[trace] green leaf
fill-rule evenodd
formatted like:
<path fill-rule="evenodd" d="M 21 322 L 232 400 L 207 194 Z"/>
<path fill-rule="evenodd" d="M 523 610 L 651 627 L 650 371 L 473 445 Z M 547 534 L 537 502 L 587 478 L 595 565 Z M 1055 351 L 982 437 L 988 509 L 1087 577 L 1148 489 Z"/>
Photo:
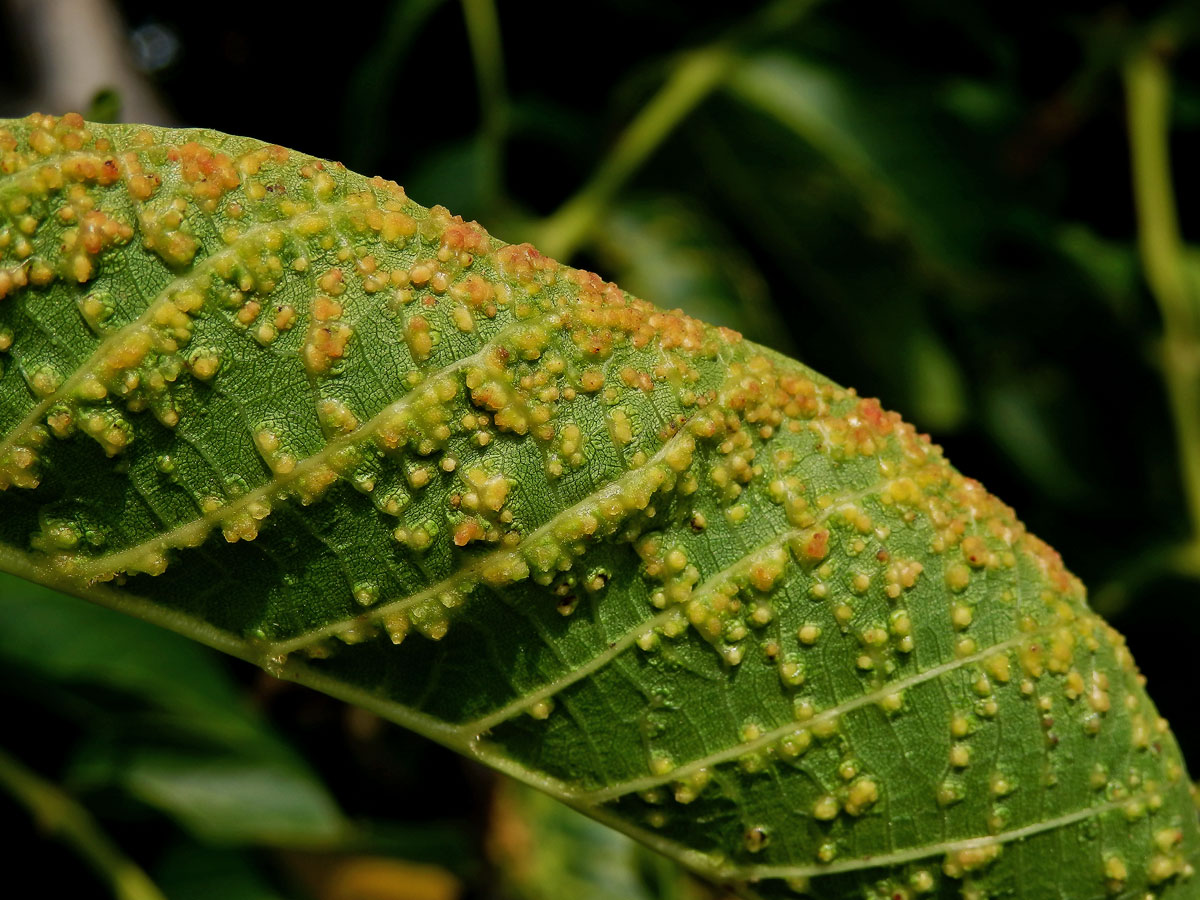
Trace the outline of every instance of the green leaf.
<path fill-rule="evenodd" d="M 786 357 L 678 313 L 663 312 L 590 274 L 556 264 L 526 245 L 506 246 L 440 208 L 420 208 L 396 184 L 242 137 L 34 117 L 3 126 L 0 326 L 7 355 L 0 390 L 0 566 L 171 628 L 386 716 L 532 785 L 751 896 L 890 896 L 1193 896 L 1200 838 L 1180 750 L 1145 693 L 1123 640 L 1087 607 L 1084 590 L 1054 552 L 901 419 Z"/>
<path fill-rule="evenodd" d="M 59 704 L 85 727 L 88 737 L 73 761 L 69 779 L 77 786 L 119 785 L 148 805 L 166 812 L 199 836 L 221 843 L 247 842 L 289 845 L 327 843 L 347 834 L 348 825 L 320 780 L 245 702 L 208 650 L 147 624 L 5 575 L 0 575 L 0 662 L 20 672 L 22 693 L 54 701 L 45 689 L 50 686 L 98 696 L 88 706 Z"/>
<path fill-rule="evenodd" d="M 198 837 L 214 844 L 263 843 L 287 846 L 333 842 L 345 832 L 345 825 L 324 789 L 314 783 L 310 772 L 293 766 L 268 764 L 267 760 L 211 757 L 152 749 L 135 753 L 123 766 L 123 780 L 130 793 L 147 804 L 168 812 Z"/>

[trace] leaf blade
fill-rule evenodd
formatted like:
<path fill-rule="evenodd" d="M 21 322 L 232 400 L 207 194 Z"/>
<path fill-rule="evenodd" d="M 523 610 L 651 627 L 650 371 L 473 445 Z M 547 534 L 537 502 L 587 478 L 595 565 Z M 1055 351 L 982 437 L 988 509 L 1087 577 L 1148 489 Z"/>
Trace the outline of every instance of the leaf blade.
<path fill-rule="evenodd" d="M 596 277 L 491 238 L 478 226 L 412 203 L 398 186 L 250 139 L 36 117 L 4 125 L 8 241 L 0 258 L 0 319 L 10 360 L 0 377 L 0 566 L 175 628 L 323 691 L 361 704 L 546 791 L 708 875 L 766 896 L 852 896 L 868 884 L 902 890 L 1090 891 L 1156 888 L 1175 898 L 1195 889 L 1187 870 L 1200 844 L 1180 752 L 1143 691 L 1122 639 L 1088 609 L 1083 589 L 1052 551 L 896 415 L 775 352 L 631 297 Z"/>

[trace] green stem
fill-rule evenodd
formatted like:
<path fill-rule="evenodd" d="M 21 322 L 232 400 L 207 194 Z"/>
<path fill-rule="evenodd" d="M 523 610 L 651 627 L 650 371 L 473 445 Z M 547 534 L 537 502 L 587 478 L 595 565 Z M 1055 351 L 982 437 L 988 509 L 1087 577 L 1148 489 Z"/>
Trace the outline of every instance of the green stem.
<path fill-rule="evenodd" d="M 497 11 L 493 0 L 461 0 L 475 68 L 481 113 L 482 163 L 481 180 L 484 204 L 493 209 L 503 194 L 504 144 L 508 129 L 508 103 L 505 82 L 502 42 Z"/>
<path fill-rule="evenodd" d="M 1192 547 L 1200 547 L 1200 314 L 1186 278 L 1171 175 L 1168 140 L 1169 134 L 1170 79 L 1160 48 L 1153 39 L 1130 57 L 1124 68 L 1134 198 L 1137 212 L 1139 248 L 1146 280 L 1159 308 L 1163 323 L 1162 366 L 1175 428 L 1184 492 L 1190 521 Z"/>
<path fill-rule="evenodd" d="M 5 751 L 0 750 L 0 785 L 31 812 L 37 825 L 46 832 L 71 845 L 110 886 L 117 900 L 165 900 L 164 896 L 140 867 L 126 857 L 101 830 L 88 812 L 66 793 L 38 776 Z"/>
<path fill-rule="evenodd" d="M 687 116 L 722 83 L 733 67 L 735 58 L 727 46 L 717 45 L 697 49 L 685 54 L 660 90 L 625 129 L 613 149 L 585 185 L 558 210 L 541 224 L 535 243 L 543 253 L 559 259 L 568 258 L 585 239 L 619 190 L 677 126 Z"/>
<path fill-rule="evenodd" d="M 582 188 L 556 211 L 534 227 L 533 243 L 546 255 L 562 260 L 569 258 L 587 238 L 619 191 L 685 118 L 727 80 L 736 67 L 738 59 L 737 46 L 751 38 L 779 30 L 793 23 L 816 4 L 816 0 L 781 0 L 766 9 L 740 30 L 738 34 L 685 53 L 679 58 L 664 84 L 621 134 L 612 150 Z"/>

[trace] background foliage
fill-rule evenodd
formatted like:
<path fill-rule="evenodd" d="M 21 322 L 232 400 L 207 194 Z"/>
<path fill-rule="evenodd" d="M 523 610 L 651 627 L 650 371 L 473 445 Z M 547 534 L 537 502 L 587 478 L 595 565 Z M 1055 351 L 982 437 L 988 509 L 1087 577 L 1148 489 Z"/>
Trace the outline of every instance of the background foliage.
<path fill-rule="evenodd" d="M 1183 551 L 1195 535 L 1161 364 L 1162 317 L 1139 266 L 1122 68 L 1148 45 L 1172 70 L 1171 145 L 1186 244 L 1196 176 L 1188 166 L 1200 140 L 1200 82 L 1185 5 L 1005 4 L 909 0 L 887 4 L 786 4 L 702 13 L 686 2 L 590 4 L 587 26 L 566 24 L 559 3 L 490 4 L 431 0 L 344 4 L 350 27 L 250 0 L 209 16 L 148 2 L 90 3 L 10 3 L 0 40 L 0 114 L 93 102 L 92 115 L 198 125 L 260 137 L 399 180 L 418 203 L 443 203 L 507 240 L 533 240 L 657 303 L 731 326 L 895 407 L 945 445 L 950 459 L 1016 508 L 1092 588 L 1092 603 L 1124 633 L 1190 760 L 1200 753 L 1194 708 L 1197 564 Z M 375 718 L 112 614 L 8 579 L 0 583 L 0 692 L 11 711 L 1 744 L 55 796 L 62 786 L 170 897 L 274 898 L 615 897 L 700 898 L 710 892 L 625 841 Z M 114 30 L 116 54 L 80 99 L 55 95 L 54 62 L 66 53 L 52 10 L 95 8 Z M 1 799 L 0 818 L 17 837 L 8 850 L 37 868 L 48 891 L 97 891 L 86 866 L 29 827 L 26 807 Z M 1200 290 L 1200 254 L 1186 246 L 1186 270 Z"/>

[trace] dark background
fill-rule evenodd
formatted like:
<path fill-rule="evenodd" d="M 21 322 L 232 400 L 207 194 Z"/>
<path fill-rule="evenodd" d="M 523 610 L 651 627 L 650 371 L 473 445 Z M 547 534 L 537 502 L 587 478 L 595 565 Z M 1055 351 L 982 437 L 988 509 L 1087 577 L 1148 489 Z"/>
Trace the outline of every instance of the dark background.
<path fill-rule="evenodd" d="M 1157 703 L 1197 768 L 1200 729 L 1193 711 L 1200 630 L 1200 580 L 1179 549 L 1195 543 L 1160 364 L 1161 317 L 1138 260 L 1122 65 L 1150 44 L 1173 78 L 1170 143 L 1184 240 L 1197 239 L 1200 85 L 1190 4 L 952 2 L 826 3 L 775 28 L 755 24 L 762 7 L 729 4 L 703 12 L 690 2 L 503 3 L 498 7 L 504 84 L 491 80 L 485 116 L 462 6 L 453 2 L 347 2 L 303 13 L 298 3 L 179 4 L 11 1 L 0 18 L 0 113 L 85 111 L 252 135 L 398 180 L 420 204 L 441 203 L 512 241 L 538 238 L 545 219 L 587 182 L 628 125 L 694 48 L 727 41 L 806 111 L 800 123 L 721 87 L 678 122 L 604 207 L 571 258 L 650 300 L 730 325 L 897 409 L 946 447 L 950 460 L 1016 508 L 1090 586 L 1092 601 L 1126 635 Z M 45 684 L 54 678 L 0 654 L 13 750 L 38 771 L 71 787 L 138 861 L 170 883 L 172 867 L 218 852 L 233 896 L 440 897 L 401 872 L 374 892 L 339 894 L 322 879 L 335 858 L 423 859 L 453 872 L 470 896 L 551 896 L 496 847 L 497 803 L 536 830 L 557 815 L 531 798 L 493 797 L 491 777 L 364 714 L 225 662 L 216 664 L 244 690 L 266 726 L 287 737 L 371 840 L 339 854 L 211 847 L 118 784 L 80 777 L 79 748 L 118 720 L 132 700 L 119 690 L 82 713 Z M 46 890 L 103 890 L 67 852 L 29 832 L 27 813 L 0 800 L 0 817 L 18 837 L 10 849 L 45 871 Z M 622 851 L 644 896 L 683 897 L 694 889 L 637 853 Z M 90 52 L 96 75 L 56 87 L 55 69 Z M 1200 291 L 1200 254 L 1189 244 L 1183 257 L 1189 284 Z M 111 28 L 110 48 L 83 24 L 96 8 Z"/>

